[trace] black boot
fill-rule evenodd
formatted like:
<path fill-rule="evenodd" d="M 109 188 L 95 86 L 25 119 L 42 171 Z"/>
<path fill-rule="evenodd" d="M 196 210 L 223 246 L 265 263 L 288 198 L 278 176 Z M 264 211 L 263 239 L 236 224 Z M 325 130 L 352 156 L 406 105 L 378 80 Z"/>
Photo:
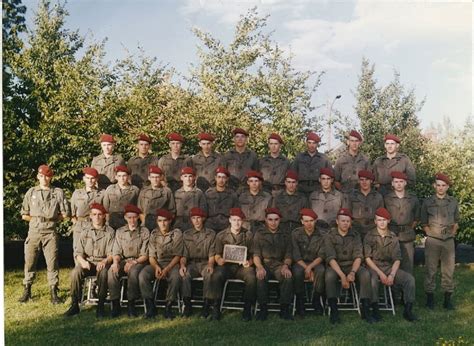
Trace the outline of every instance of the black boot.
<path fill-rule="evenodd" d="M 169 301 L 167 301 L 165 307 L 164 313 L 164 317 L 165 319 L 169 319 L 171 320 L 175 318 L 175 316 L 172 310 L 173 302 Z"/>
<path fill-rule="evenodd" d="M 105 317 L 105 309 L 104 307 L 105 303 L 105 299 L 99 299 L 98 304 L 96 308 L 96 318 L 101 318 Z"/>
<path fill-rule="evenodd" d="M 256 316 L 256 320 L 260 321 L 264 321 L 267 320 L 268 316 L 268 309 L 267 304 L 260 304 L 259 307 L 259 311 L 258 311 Z"/>
<path fill-rule="evenodd" d="M 377 303 L 373 303 L 371 304 L 372 312 L 372 317 L 375 322 L 379 322 L 383 320 L 383 319 L 380 313 L 379 308 L 379 304 Z"/>
<path fill-rule="evenodd" d="M 242 321 L 246 322 L 251 321 L 252 317 L 251 308 L 251 303 L 246 301 L 245 303 L 244 301 L 244 309 L 242 313 Z"/>
<path fill-rule="evenodd" d="M 203 307 L 200 314 L 200 317 L 206 319 L 209 315 L 210 305 L 210 301 L 208 299 L 204 299 Z"/>
<path fill-rule="evenodd" d="M 58 289 L 57 286 L 52 286 L 50 287 L 51 299 L 51 303 L 55 305 L 61 303 L 61 302 L 57 294 Z"/>
<path fill-rule="evenodd" d="M 435 306 L 434 295 L 434 293 L 430 292 L 432 293 L 426 293 L 426 299 L 427 297 L 426 303 L 426 307 L 431 310 L 433 310 Z"/>
<path fill-rule="evenodd" d="M 112 304 L 111 315 L 112 318 L 116 318 L 116 317 L 120 316 L 121 312 L 119 299 L 112 300 Z"/>
<path fill-rule="evenodd" d="M 145 299 L 146 312 L 144 317 L 147 319 L 150 319 L 155 318 L 156 314 L 157 316 L 156 309 L 153 299 Z"/>
<path fill-rule="evenodd" d="M 316 315 L 322 316 L 324 313 L 324 309 L 322 305 L 321 304 L 321 295 L 318 293 L 314 292 L 313 295 L 312 301 L 312 305 L 314 309 Z"/>
<path fill-rule="evenodd" d="M 294 320 L 292 313 L 290 313 L 289 304 L 281 304 L 280 307 L 280 318 L 286 320 Z"/>
<path fill-rule="evenodd" d="M 24 289 L 23 294 L 18 301 L 21 303 L 25 303 L 29 300 L 31 299 L 31 284 L 28 284 L 24 286 Z"/>
<path fill-rule="evenodd" d="M 370 300 L 367 298 L 363 298 L 365 299 L 361 299 L 361 318 L 370 324 L 374 323 L 375 321 L 370 312 Z"/>
<path fill-rule="evenodd" d="M 416 321 L 418 320 L 416 316 L 412 313 L 413 303 L 405 303 L 404 311 L 403 313 L 403 317 L 407 320 L 411 322 Z"/>
<path fill-rule="evenodd" d="M 341 323 L 341 320 L 339 316 L 339 313 L 337 305 L 337 298 L 329 298 L 328 300 L 328 304 L 330 308 L 330 323 L 333 324 Z"/>
<path fill-rule="evenodd" d="M 183 298 L 184 304 L 183 313 L 183 317 L 190 317 L 192 314 L 192 307 L 191 298 L 189 297 L 185 298 Z"/>
<path fill-rule="evenodd" d="M 214 302 L 212 305 L 212 309 L 211 320 L 219 321 L 221 318 L 220 304 L 220 300 L 214 300 Z"/>
<path fill-rule="evenodd" d="M 73 300 L 70 307 L 64 314 L 64 316 L 68 317 L 73 316 L 79 314 L 80 310 L 79 306 L 79 302 L 77 299 L 73 299 Z"/>
<path fill-rule="evenodd" d="M 297 295 L 296 300 L 296 314 L 301 317 L 304 318 L 305 314 L 305 298 L 299 295 Z"/>
<path fill-rule="evenodd" d="M 135 300 L 129 300 L 128 303 L 128 316 L 131 317 L 138 317 L 138 314 L 136 310 L 135 304 Z"/>
<path fill-rule="evenodd" d="M 448 310 L 453 310 L 455 309 L 451 299 L 452 293 L 453 292 L 445 292 L 444 295 L 444 300 L 443 307 Z"/>

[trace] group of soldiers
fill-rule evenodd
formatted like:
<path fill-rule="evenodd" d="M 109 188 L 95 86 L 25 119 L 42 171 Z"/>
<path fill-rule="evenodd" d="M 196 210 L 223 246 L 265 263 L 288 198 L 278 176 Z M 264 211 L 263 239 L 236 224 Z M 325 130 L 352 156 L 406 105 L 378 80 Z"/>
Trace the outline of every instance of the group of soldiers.
<path fill-rule="evenodd" d="M 420 223 L 426 235 L 425 252 L 426 272 L 424 286 L 429 310 L 434 308 L 435 276 L 440 262 L 445 309 L 453 309 L 454 238 L 458 228 L 459 211 L 457 201 L 446 193 L 451 183 L 447 175 L 439 172 L 434 178 L 434 194 L 422 202 L 407 188 L 416 180 L 415 168 L 407 156 L 399 152 L 400 138 L 389 133 L 384 139 L 386 153 L 372 163 L 359 150 L 363 137 L 354 129 L 347 135 L 347 149 L 333 165 L 327 156 L 318 152 L 319 136 L 311 131 L 306 137 L 306 149 L 291 162 L 280 152 L 284 142 L 280 135 L 273 133 L 268 138 L 269 154 L 259 159 L 254 151 L 247 147 L 248 132 L 238 127 L 233 132 L 234 148 L 222 155 L 213 151 L 214 137 L 206 132 L 198 135 L 200 152 L 191 157 L 182 154 L 183 137 L 177 133 L 168 134 L 170 152 L 159 159 L 150 153 L 151 138 L 144 134 L 137 137 L 137 155 L 125 162 L 121 155 L 114 153 L 115 139 L 104 133 L 100 138 L 102 153 L 92 159 L 91 166 L 83 169 L 84 187 L 74 191 L 69 204 L 61 189 L 51 185 L 53 170 L 45 164 L 38 167 L 38 184 L 26 193 L 21 212 L 23 219 L 29 222 L 29 230 L 25 245 L 25 267 L 24 290 L 20 303 L 30 300 L 38 252 L 42 249 L 45 256 L 52 303 L 58 304 L 58 222 L 71 217 L 75 266 L 71 273 L 71 305 L 66 316 L 79 314 L 84 277 L 96 274 L 98 290 L 97 317 L 105 316 L 104 305 L 108 294 L 112 304 L 111 313 L 113 318 L 120 314 L 120 279 L 127 275 L 128 316 L 137 316 L 135 301 L 143 298 L 147 319 L 156 316 L 153 285 L 156 280 L 167 282 L 165 318 L 174 318 L 172 307 L 180 295 L 184 303 L 183 316 L 192 315 L 192 278 L 202 277 L 204 305 L 200 316 L 219 321 L 223 287 L 227 279 L 241 279 L 244 283 L 242 320 L 251 321 L 252 306 L 258 301 L 257 320 L 266 320 L 268 313 L 268 281 L 272 279 L 279 281 L 280 318 L 293 319 L 290 306 L 296 294 L 296 313 L 303 317 L 305 313 L 305 282 L 312 282 L 312 305 L 317 314 L 322 314 L 326 302 L 330 306 L 330 323 L 340 322 L 337 304 L 341 286 L 346 289 L 355 283 L 360 291 L 361 317 L 370 323 L 382 320 L 378 306 L 380 284 L 395 287 L 403 296 L 405 320 L 414 321 L 415 281 L 413 274 L 415 227 Z M 246 258 L 237 263 L 226 261 L 225 248 L 230 245 L 246 246 Z"/>

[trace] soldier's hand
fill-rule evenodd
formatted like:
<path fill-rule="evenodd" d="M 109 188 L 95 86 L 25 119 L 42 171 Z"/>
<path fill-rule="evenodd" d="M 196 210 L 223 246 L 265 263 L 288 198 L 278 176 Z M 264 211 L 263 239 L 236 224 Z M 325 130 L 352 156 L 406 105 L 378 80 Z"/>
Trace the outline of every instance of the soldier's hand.
<path fill-rule="evenodd" d="M 246 261 L 242 264 L 244 268 L 249 268 L 250 267 L 250 263 L 248 260 Z"/>
<path fill-rule="evenodd" d="M 179 273 L 181 277 L 184 277 L 185 276 L 187 272 L 187 268 L 186 267 L 182 267 L 179 269 Z"/>
<path fill-rule="evenodd" d="M 83 269 L 90 270 L 90 263 L 91 262 L 85 261 L 81 263 L 81 266 Z"/>
<path fill-rule="evenodd" d="M 388 275 L 390 276 L 387 276 L 386 283 L 387 286 L 392 286 L 394 282 L 394 277 L 392 275 Z"/>
<path fill-rule="evenodd" d="M 355 280 L 355 274 L 352 272 L 350 272 L 347 276 L 347 280 L 350 282 L 354 282 Z"/>
<path fill-rule="evenodd" d="M 105 263 L 102 261 L 101 261 L 97 263 L 96 267 L 96 271 L 98 272 L 105 268 Z"/>
<path fill-rule="evenodd" d="M 226 261 L 221 257 L 217 259 L 217 264 L 221 266 L 222 266 L 224 265 Z"/>
<path fill-rule="evenodd" d="M 125 274 L 126 273 L 128 273 L 131 268 L 132 268 L 135 263 L 133 261 L 129 261 L 128 263 L 127 261 L 124 267 Z"/>
<path fill-rule="evenodd" d="M 284 278 L 290 278 L 292 277 L 292 273 L 290 269 L 289 269 L 287 265 L 283 265 L 285 266 L 282 266 L 281 273 L 282 274 Z"/>
<path fill-rule="evenodd" d="M 344 289 L 349 289 L 350 285 L 350 283 L 347 279 L 345 275 L 342 279 L 341 277 L 341 284 Z"/>
<path fill-rule="evenodd" d="M 119 267 L 118 263 L 113 263 L 111 267 L 112 268 L 112 272 L 114 273 L 118 273 L 119 271 Z"/>
<path fill-rule="evenodd" d="M 312 278 L 313 276 L 313 272 L 311 267 L 309 266 L 308 265 L 305 269 L 305 278 L 306 280 L 310 280 L 313 281 Z"/>
<path fill-rule="evenodd" d="M 162 269 L 159 267 L 158 266 L 155 270 L 155 276 L 157 279 L 161 279 L 162 275 Z"/>
<path fill-rule="evenodd" d="M 162 268 L 161 274 L 161 278 L 166 278 L 169 271 L 166 267 L 163 269 Z"/>
<path fill-rule="evenodd" d="M 212 274 L 214 270 L 214 267 L 212 265 L 208 265 L 206 269 L 207 273 Z"/>
<path fill-rule="evenodd" d="M 384 273 L 380 273 L 379 276 L 379 278 L 382 283 L 382 284 L 387 285 L 387 277 Z"/>
<path fill-rule="evenodd" d="M 265 278 L 266 274 L 266 270 L 262 267 L 261 269 L 257 268 L 256 273 L 256 275 L 257 279 L 262 280 Z"/>

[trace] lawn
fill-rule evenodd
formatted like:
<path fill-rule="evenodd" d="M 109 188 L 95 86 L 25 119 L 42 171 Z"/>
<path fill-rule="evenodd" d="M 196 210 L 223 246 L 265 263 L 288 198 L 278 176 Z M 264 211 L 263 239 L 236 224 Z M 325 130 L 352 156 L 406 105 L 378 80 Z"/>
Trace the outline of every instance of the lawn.
<path fill-rule="evenodd" d="M 456 277 L 457 289 L 455 295 L 457 310 L 453 312 L 445 312 L 441 306 L 441 294 L 436 295 L 438 305 L 434 312 L 423 308 L 424 296 L 422 285 L 423 268 L 416 268 L 417 284 L 417 304 L 415 312 L 421 320 L 415 323 L 409 323 L 401 317 L 402 307 L 398 307 L 396 317 L 392 316 L 385 312 L 383 322 L 371 325 L 364 322 L 353 312 L 342 312 L 343 325 L 334 326 L 330 325 L 327 317 L 307 316 L 304 320 L 282 321 L 273 313 L 267 322 L 253 321 L 249 323 L 240 322 L 240 313 L 226 311 L 221 322 L 212 322 L 193 317 L 188 319 L 178 318 L 172 321 L 165 321 L 161 316 L 152 322 L 141 318 L 131 319 L 125 316 L 113 320 L 109 318 L 96 321 L 94 308 L 85 308 L 78 317 L 65 318 L 61 315 L 68 309 L 68 281 L 69 269 L 60 269 L 61 286 L 60 295 L 66 302 L 57 306 L 50 305 L 45 271 L 41 271 L 33 288 L 33 301 L 26 304 L 16 303 L 22 292 L 22 271 L 5 271 L 5 336 L 7 345 L 35 344 L 42 345 L 89 344 L 138 344 L 142 345 L 161 344 L 189 344 L 237 345 L 287 344 L 320 345 L 332 344 L 345 345 L 397 345 L 474 344 L 474 270 L 464 266 L 456 269 Z"/>

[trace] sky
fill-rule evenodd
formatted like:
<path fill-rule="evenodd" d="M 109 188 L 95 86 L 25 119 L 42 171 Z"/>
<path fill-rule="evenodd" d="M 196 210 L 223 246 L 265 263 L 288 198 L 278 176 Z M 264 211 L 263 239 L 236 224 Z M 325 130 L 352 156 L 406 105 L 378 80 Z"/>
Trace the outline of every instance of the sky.
<path fill-rule="evenodd" d="M 336 95 L 342 95 L 334 104 L 334 109 L 353 118 L 355 101 L 353 94 L 357 86 L 362 58 L 367 57 L 375 66 L 375 73 L 379 86 L 386 85 L 393 79 L 394 71 L 400 72 L 400 80 L 407 90 L 414 89 L 418 101 L 425 99 L 424 108 L 418 113 L 423 129 L 440 122 L 448 116 L 455 127 L 461 127 L 473 110 L 472 61 L 473 5 L 468 1 L 447 2 L 435 1 L 388 1 L 260 0 L 183 0 L 179 1 L 129 0 L 75 0 L 65 4 L 68 10 L 67 27 L 77 29 L 91 41 L 107 38 L 105 47 L 107 60 L 111 62 L 126 56 L 128 51 L 136 54 L 138 45 L 144 50 L 145 54 L 173 67 L 182 75 L 189 75 L 190 64 L 197 62 L 196 49 L 198 42 L 191 31 L 194 26 L 207 31 L 225 43 L 231 42 L 235 23 L 248 9 L 256 6 L 261 15 L 269 15 L 267 30 L 273 32 L 272 37 L 286 52 L 292 52 L 294 66 L 300 70 L 325 71 L 321 84 L 312 101 L 320 114 L 326 114 Z M 28 9 L 28 20 L 33 16 L 38 0 L 22 0 Z"/>

